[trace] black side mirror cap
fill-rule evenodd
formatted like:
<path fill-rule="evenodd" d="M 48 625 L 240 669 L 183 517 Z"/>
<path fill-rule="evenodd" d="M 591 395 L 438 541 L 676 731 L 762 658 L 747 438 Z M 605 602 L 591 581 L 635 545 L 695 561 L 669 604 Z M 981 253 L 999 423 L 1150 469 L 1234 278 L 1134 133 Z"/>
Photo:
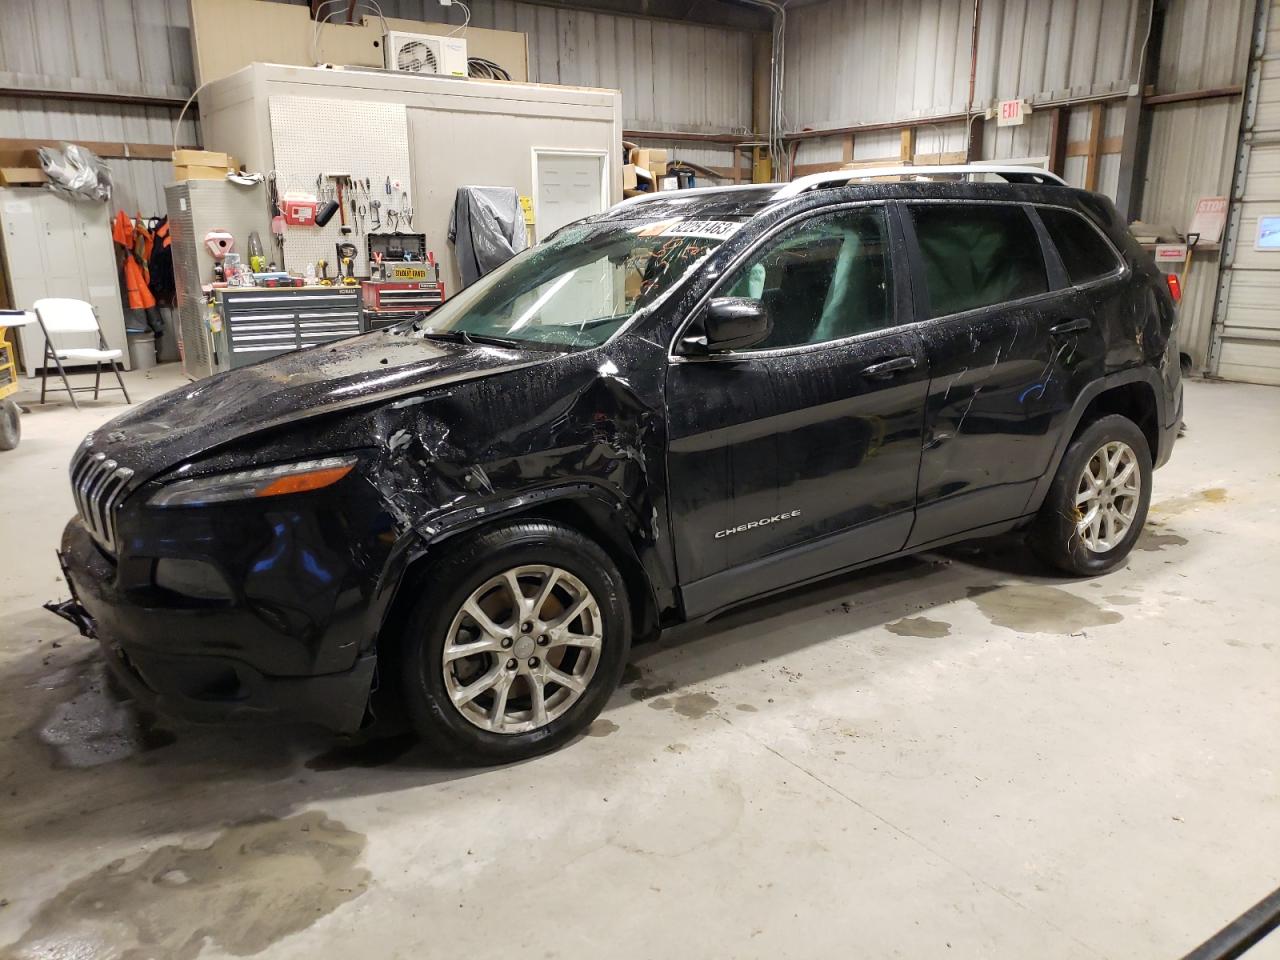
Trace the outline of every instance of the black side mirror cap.
<path fill-rule="evenodd" d="M 765 341 L 772 332 L 773 326 L 768 310 L 760 300 L 741 297 L 719 297 L 711 300 L 698 323 L 692 326 L 683 341 L 684 352 L 698 354 L 746 349 Z"/>

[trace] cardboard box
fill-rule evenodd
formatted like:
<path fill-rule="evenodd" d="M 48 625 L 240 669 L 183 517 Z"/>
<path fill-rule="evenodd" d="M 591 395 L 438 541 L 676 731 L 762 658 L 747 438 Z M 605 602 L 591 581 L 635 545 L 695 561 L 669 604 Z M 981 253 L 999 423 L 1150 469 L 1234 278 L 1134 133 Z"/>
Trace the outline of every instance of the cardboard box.
<path fill-rule="evenodd" d="M 654 176 L 660 178 L 666 176 L 668 172 L 668 165 L 666 161 L 650 160 L 649 168 Z"/>
<path fill-rule="evenodd" d="M 214 151 L 187 149 L 182 149 L 172 152 L 172 161 L 175 167 L 180 166 L 204 166 L 230 168 L 232 159 L 228 154 Z"/>
<path fill-rule="evenodd" d="M 229 171 L 227 167 L 219 166 L 190 165 L 174 166 L 174 181 L 201 180 L 224 180 Z"/>
<path fill-rule="evenodd" d="M 667 150 L 659 148 L 649 148 L 647 151 L 649 158 L 651 164 L 666 164 L 669 159 Z"/>
<path fill-rule="evenodd" d="M 637 179 L 636 168 L 634 164 L 628 163 L 623 165 L 623 190 L 631 189 L 634 190 L 637 186 Z"/>

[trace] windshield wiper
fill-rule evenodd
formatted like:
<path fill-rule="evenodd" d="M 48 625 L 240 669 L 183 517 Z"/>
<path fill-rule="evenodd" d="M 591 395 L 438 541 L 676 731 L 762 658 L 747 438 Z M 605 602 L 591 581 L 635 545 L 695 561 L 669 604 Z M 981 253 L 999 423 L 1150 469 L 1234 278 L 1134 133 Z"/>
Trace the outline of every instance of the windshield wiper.
<path fill-rule="evenodd" d="M 420 331 L 422 337 L 463 343 L 470 346 L 481 344 L 509 347 L 522 347 L 526 345 L 523 341 L 484 334 L 475 334 L 464 331 Z"/>

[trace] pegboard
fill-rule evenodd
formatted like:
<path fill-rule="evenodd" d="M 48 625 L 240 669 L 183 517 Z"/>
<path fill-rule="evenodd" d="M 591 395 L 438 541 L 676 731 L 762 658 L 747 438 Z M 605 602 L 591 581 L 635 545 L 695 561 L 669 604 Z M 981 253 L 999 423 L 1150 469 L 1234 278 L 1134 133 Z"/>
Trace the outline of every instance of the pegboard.
<path fill-rule="evenodd" d="M 369 276 L 366 236 L 371 232 L 393 232 L 386 211 L 413 208 L 406 107 L 399 104 L 274 95 L 268 100 L 279 195 L 295 192 L 317 195 L 317 175 L 341 171 L 362 182 L 356 198 L 367 208 L 363 224 L 352 223 L 349 200 L 346 211 L 351 234 L 342 234 L 339 212 L 323 227 L 287 226 L 283 250 L 286 270 L 305 275 L 307 263 L 326 260 L 330 277 L 336 274 L 335 244 L 346 239 L 356 246 L 355 274 Z M 401 184 L 390 196 L 386 193 L 387 179 Z M 375 199 L 381 205 L 377 219 L 371 205 Z M 371 188 L 367 197 L 362 184 L 367 177 Z M 374 231 L 375 218 L 382 222 L 382 231 Z M 399 221 L 400 230 L 409 229 L 406 220 Z M 333 180 L 322 181 L 326 189 L 334 186 Z"/>

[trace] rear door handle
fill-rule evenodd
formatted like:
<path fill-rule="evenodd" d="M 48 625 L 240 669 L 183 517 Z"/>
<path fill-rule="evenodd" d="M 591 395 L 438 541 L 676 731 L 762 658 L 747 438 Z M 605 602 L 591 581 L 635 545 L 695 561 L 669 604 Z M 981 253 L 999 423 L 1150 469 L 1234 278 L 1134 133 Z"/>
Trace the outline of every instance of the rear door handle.
<path fill-rule="evenodd" d="M 1054 335 L 1064 335 L 1081 332 L 1085 331 L 1091 327 L 1091 320 L 1087 318 L 1078 318 L 1060 323 L 1050 328 L 1050 333 Z"/>
<path fill-rule="evenodd" d="M 867 377 L 878 378 L 888 377 L 900 372 L 913 369 L 918 365 L 915 356 L 903 356 L 870 365 L 862 370 L 862 374 Z"/>

